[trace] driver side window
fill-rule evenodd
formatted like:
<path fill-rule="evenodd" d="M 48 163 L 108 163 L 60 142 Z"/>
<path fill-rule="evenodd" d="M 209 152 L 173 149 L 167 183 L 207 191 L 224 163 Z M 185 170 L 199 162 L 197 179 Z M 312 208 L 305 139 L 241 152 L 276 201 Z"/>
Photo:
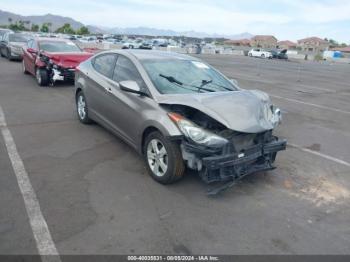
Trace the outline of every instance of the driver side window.
<path fill-rule="evenodd" d="M 146 85 L 143 80 L 138 70 L 134 64 L 127 58 L 121 55 L 118 55 L 116 66 L 114 71 L 113 80 L 117 82 L 125 81 L 129 80 L 136 81 L 142 90 L 147 90 Z"/>

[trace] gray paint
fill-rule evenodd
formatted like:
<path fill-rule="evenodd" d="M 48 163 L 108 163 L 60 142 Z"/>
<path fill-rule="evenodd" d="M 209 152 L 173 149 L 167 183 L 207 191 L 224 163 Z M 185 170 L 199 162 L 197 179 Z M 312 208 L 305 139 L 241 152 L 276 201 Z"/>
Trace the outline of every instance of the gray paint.
<path fill-rule="evenodd" d="M 247 91 L 243 90 L 228 92 L 202 93 L 169 95 L 160 94 L 149 78 L 140 61 L 144 59 L 183 59 L 200 61 L 199 59 L 184 55 L 170 52 L 131 50 L 113 50 L 97 54 L 96 56 L 103 54 L 111 53 L 123 55 L 132 61 L 140 73 L 149 90 L 149 96 L 142 96 L 121 90 L 118 83 L 102 75 L 95 70 L 91 63 L 93 57 L 83 63 L 79 67 L 81 73 L 77 73 L 77 80 L 76 87 L 84 90 L 89 110 L 90 117 L 120 137 L 140 152 L 142 151 L 142 136 L 144 131 L 149 127 L 154 127 L 160 130 L 164 136 L 176 136 L 181 135 L 180 129 L 168 118 L 166 110 L 160 104 L 175 104 L 189 106 L 199 110 L 217 120 L 228 128 L 236 131 L 252 133 L 260 132 L 273 129 L 273 127 L 267 119 L 266 110 L 269 103 L 269 98 L 265 93 L 258 91 Z"/>

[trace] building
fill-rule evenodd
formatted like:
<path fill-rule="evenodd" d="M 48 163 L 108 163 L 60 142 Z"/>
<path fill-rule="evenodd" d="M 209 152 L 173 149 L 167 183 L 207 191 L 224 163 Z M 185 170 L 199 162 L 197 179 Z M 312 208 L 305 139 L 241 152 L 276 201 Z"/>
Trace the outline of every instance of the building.
<path fill-rule="evenodd" d="M 330 44 L 329 43 L 329 42 L 318 37 L 310 37 L 304 39 L 298 40 L 298 47 L 303 51 L 308 52 L 312 52 L 317 53 L 322 52 L 329 49 Z"/>
<path fill-rule="evenodd" d="M 247 46 L 249 47 L 251 43 L 251 40 L 249 39 L 241 39 L 237 40 L 228 40 L 223 43 L 227 45 L 238 46 Z"/>
<path fill-rule="evenodd" d="M 277 38 L 271 35 L 255 35 L 251 40 L 251 46 L 265 48 L 276 48 L 277 46 Z"/>
<path fill-rule="evenodd" d="M 349 53 L 350 55 L 350 46 L 345 46 L 347 47 L 335 47 L 330 50 L 335 51 L 339 51 L 343 53 Z"/>
<path fill-rule="evenodd" d="M 292 50 L 297 48 L 297 43 L 291 42 L 293 41 L 286 40 L 284 41 L 279 41 L 277 44 L 277 48 L 281 49 L 285 49 Z"/>

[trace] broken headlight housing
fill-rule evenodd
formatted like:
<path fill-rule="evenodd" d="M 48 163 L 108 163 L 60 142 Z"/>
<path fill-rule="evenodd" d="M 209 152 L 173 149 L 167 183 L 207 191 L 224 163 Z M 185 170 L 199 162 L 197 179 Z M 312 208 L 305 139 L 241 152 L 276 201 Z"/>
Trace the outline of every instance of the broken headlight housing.
<path fill-rule="evenodd" d="M 281 110 L 272 104 L 272 103 L 269 96 L 264 92 L 257 90 L 250 90 L 250 92 L 260 99 L 260 100 L 264 105 L 264 111 L 265 119 L 266 119 L 271 123 L 274 128 L 278 126 L 282 121 L 282 117 Z"/>
<path fill-rule="evenodd" d="M 272 117 L 270 119 L 271 122 L 274 127 L 278 126 L 282 121 L 282 117 L 281 110 L 278 108 L 272 105 L 270 106 L 272 113 Z"/>
<path fill-rule="evenodd" d="M 211 132 L 200 127 L 191 121 L 184 118 L 182 115 L 175 113 L 171 112 L 173 113 L 168 113 L 169 116 L 172 121 L 176 123 L 180 130 L 184 135 L 186 137 L 198 144 L 209 147 L 220 147 L 224 145 L 229 142 L 224 138 L 219 136 Z"/>

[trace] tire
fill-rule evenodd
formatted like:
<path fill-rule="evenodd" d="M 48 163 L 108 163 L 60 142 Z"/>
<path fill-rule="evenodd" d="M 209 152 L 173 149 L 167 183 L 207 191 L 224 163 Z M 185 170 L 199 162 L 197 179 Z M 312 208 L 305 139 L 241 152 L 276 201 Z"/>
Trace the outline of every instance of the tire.
<path fill-rule="evenodd" d="M 1 47 L 0 52 L 1 57 L 5 57 L 5 54 L 4 56 L 3 51 Z"/>
<path fill-rule="evenodd" d="M 11 51 L 8 49 L 6 49 L 6 57 L 10 62 L 12 60 L 11 55 Z"/>
<path fill-rule="evenodd" d="M 41 68 L 37 68 L 36 71 L 36 79 L 39 86 L 47 86 L 49 83 L 49 78 L 47 70 Z"/>
<path fill-rule="evenodd" d="M 265 58 L 265 54 L 263 54 L 262 53 L 261 58 Z"/>
<path fill-rule="evenodd" d="M 154 131 L 146 137 L 143 149 L 145 162 L 149 173 L 153 179 L 162 184 L 171 184 L 179 180 L 184 176 L 184 172 L 185 168 L 180 148 L 178 144 L 169 140 L 163 136 L 160 132 Z"/>
<path fill-rule="evenodd" d="M 22 72 L 25 74 L 29 74 L 29 73 L 26 68 L 25 66 L 24 59 L 22 59 Z"/>
<path fill-rule="evenodd" d="M 81 90 L 76 96 L 76 108 L 79 121 L 84 124 L 91 124 L 94 122 L 89 118 L 88 111 L 88 107 L 87 105 L 85 96 L 83 92 Z"/>
<path fill-rule="evenodd" d="M 130 45 L 129 48 L 130 49 L 134 49 L 134 46 Z"/>

